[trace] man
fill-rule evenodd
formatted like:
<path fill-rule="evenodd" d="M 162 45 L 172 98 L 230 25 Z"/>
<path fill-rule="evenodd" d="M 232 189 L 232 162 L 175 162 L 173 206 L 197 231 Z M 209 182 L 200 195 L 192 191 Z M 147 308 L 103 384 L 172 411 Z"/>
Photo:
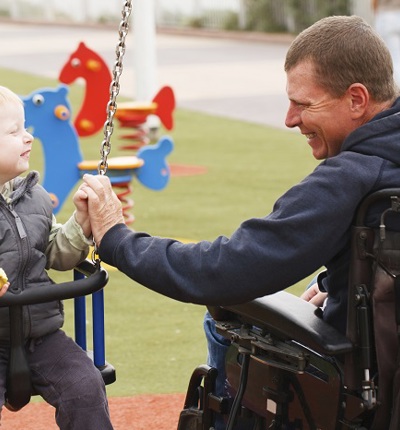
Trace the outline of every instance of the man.
<path fill-rule="evenodd" d="M 337 16 L 322 19 L 298 35 L 288 50 L 285 63 L 289 104 L 285 125 L 291 128 L 298 127 L 310 146 L 314 157 L 322 162 L 308 177 L 288 191 L 276 202 L 271 213 L 263 218 L 253 218 L 242 223 L 230 238 L 220 237 L 212 242 L 203 241 L 195 244 L 184 244 L 172 239 L 153 237 L 145 233 L 133 232 L 125 226 L 119 201 L 111 189 L 108 179 L 103 176 L 85 176 L 82 188 L 87 194 L 91 226 L 102 260 L 112 265 L 146 287 L 177 300 L 206 305 L 230 305 L 240 303 L 284 289 L 306 277 L 324 265 L 328 271 L 318 287 L 308 291 L 306 299 L 321 305 L 320 289 L 329 293 L 324 312 L 324 319 L 344 333 L 347 313 L 347 282 L 349 266 L 350 227 L 357 207 L 365 196 L 379 189 L 400 186 L 400 101 L 397 87 L 394 83 L 392 60 L 383 40 L 364 20 L 355 16 Z M 371 213 L 369 219 L 372 225 L 379 225 L 377 214 Z"/>

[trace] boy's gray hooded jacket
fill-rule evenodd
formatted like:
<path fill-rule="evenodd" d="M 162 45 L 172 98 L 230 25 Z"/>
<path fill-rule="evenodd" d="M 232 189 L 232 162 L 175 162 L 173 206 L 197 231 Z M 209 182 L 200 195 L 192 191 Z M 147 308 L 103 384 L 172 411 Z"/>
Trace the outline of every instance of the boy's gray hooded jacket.
<path fill-rule="evenodd" d="M 49 245 L 49 237 L 53 226 L 52 203 L 48 193 L 38 183 L 38 176 L 37 172 L 32 172 L 24 179 L 19 177 L 14 180 L 13 190 L 7 201 L 0 195 L 0 265 L 5 271 L 9 279 L 10 285 L 9 292 L 17 294 L 21 290 L 32 288 L 36 288 L 53 283 L 45 269 L 49 267 L 47 256 L 51 249 Z M 63 324 L 64 317 L 62 302 L 56 301 L 48 303 L 26 306 L 24 308 L 24 334 L 26 338 L 36 338 L 50 333 L 60 328 Z M 0 342 L 9 339 L 9 321 L 8 308 L 0 307 Z M 85 244 L 82 251 L 74 248 L 73 255 L 69 254 L 64 262 L 64 269 L 72 268 L 87 255 L 88 249 Z"/>

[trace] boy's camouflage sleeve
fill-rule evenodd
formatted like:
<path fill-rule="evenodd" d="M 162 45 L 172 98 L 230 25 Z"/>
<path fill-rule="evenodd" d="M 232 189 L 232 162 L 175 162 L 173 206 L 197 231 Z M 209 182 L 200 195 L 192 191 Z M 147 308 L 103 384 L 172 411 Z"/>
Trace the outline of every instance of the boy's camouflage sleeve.
<path fill-rule="evenodd" d="M 56 218 L 53 215 L 53 223 L 49 238 L 49 243 L 46 251 L 47 263 L 46 268 L 48 269 L 52 268 L 58 270 L 69 270 L 73 268 L 88 256 L 89 251 L 89 247 L 92 243 L 92 238 L 86 238 L 80 226 L 77 222 L 74 213 L 65 224 L 56 223 Z"/>

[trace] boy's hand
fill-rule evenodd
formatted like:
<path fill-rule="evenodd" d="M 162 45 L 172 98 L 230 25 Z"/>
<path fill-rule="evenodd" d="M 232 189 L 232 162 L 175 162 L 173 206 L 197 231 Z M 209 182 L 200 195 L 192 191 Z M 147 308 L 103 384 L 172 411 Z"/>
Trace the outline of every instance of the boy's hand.
<path fill-rule="evenodd" d="M 74 195 L 73 198 L 73 202 L 76 208 L 75 214 L 75 218 L 78 223 L 81 227 L 85 236 L 88 237 L 91 235 L 91 228 L 88 210 L 88 197 L 87 193 L 83 190 L 82 184 Z"/>
<path fill-rule="evenodd" d="M 7 292 L 10 285 L 9 281 L 8 283 L 7 281 L 0 289 L 0 298 Z"/>

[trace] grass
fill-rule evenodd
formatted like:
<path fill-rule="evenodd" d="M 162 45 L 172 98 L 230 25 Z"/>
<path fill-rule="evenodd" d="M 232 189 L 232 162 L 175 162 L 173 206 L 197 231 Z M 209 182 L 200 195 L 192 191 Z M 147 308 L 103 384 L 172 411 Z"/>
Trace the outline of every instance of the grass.
<path fill-rule="evenodd" d="M 175 114 L 175 127 L 171 135 L 176 146 L 169 158 L 170 163 L 204 166 L 208 169 L 206 174 L 186 177 L 172 177 L 168 187 L 160 192 L 150 191 L 134 180 L 135 220 L 133 228 L 157 235 L 198 240 L 204 239 L 211 240 L 220 235 L 230 235 L 242 220 L 255 216 L 264 216 L 272 210 L 273 203 L 283 192 L 303 178 L 314 168 L 315 164 L 301 136 L 294 133 L 253 124 L 205 115 L 178 109 Z M 143 393 L 162 393 L 185 392 L 192 370 L 206 359 L 206 347 L 202 326 L 205 307 L 179 303 L 149 291 L 115 270 L 110 270 L 110 281 L 105 291 L 107 360 L 117 368 L 117 382 L 108 387 L 109 396 L 127 396 Z M 0 82 L 23 96 L 43 86 L 57 86 L 56 81 L 0 68 Z M 85 159 L 98 159 L 102 133 L 95 136 L 81 139 L 81 146 Z M 42 157 L 40 145 L 37 141 L 31 159 L 31 168 L 43 171 Z M 70 86 L 70 100 L 76 112 L 82 97 L 82 87 Z M 118 147 L 123 143 L 118 137 L 119 131 L 116 125 L 111 156 L 129 155 Z M 70 198 L 57 216 L 58 221 L 64 222 L 74 209 Z M 66 302 L 66 331 L 73 334 L 72 302 Z M 51 272 L 57 283 L 70 278 L 71 274 Z M 304 283 L 290 288 L 297 295 L 304 287 Z"/>

